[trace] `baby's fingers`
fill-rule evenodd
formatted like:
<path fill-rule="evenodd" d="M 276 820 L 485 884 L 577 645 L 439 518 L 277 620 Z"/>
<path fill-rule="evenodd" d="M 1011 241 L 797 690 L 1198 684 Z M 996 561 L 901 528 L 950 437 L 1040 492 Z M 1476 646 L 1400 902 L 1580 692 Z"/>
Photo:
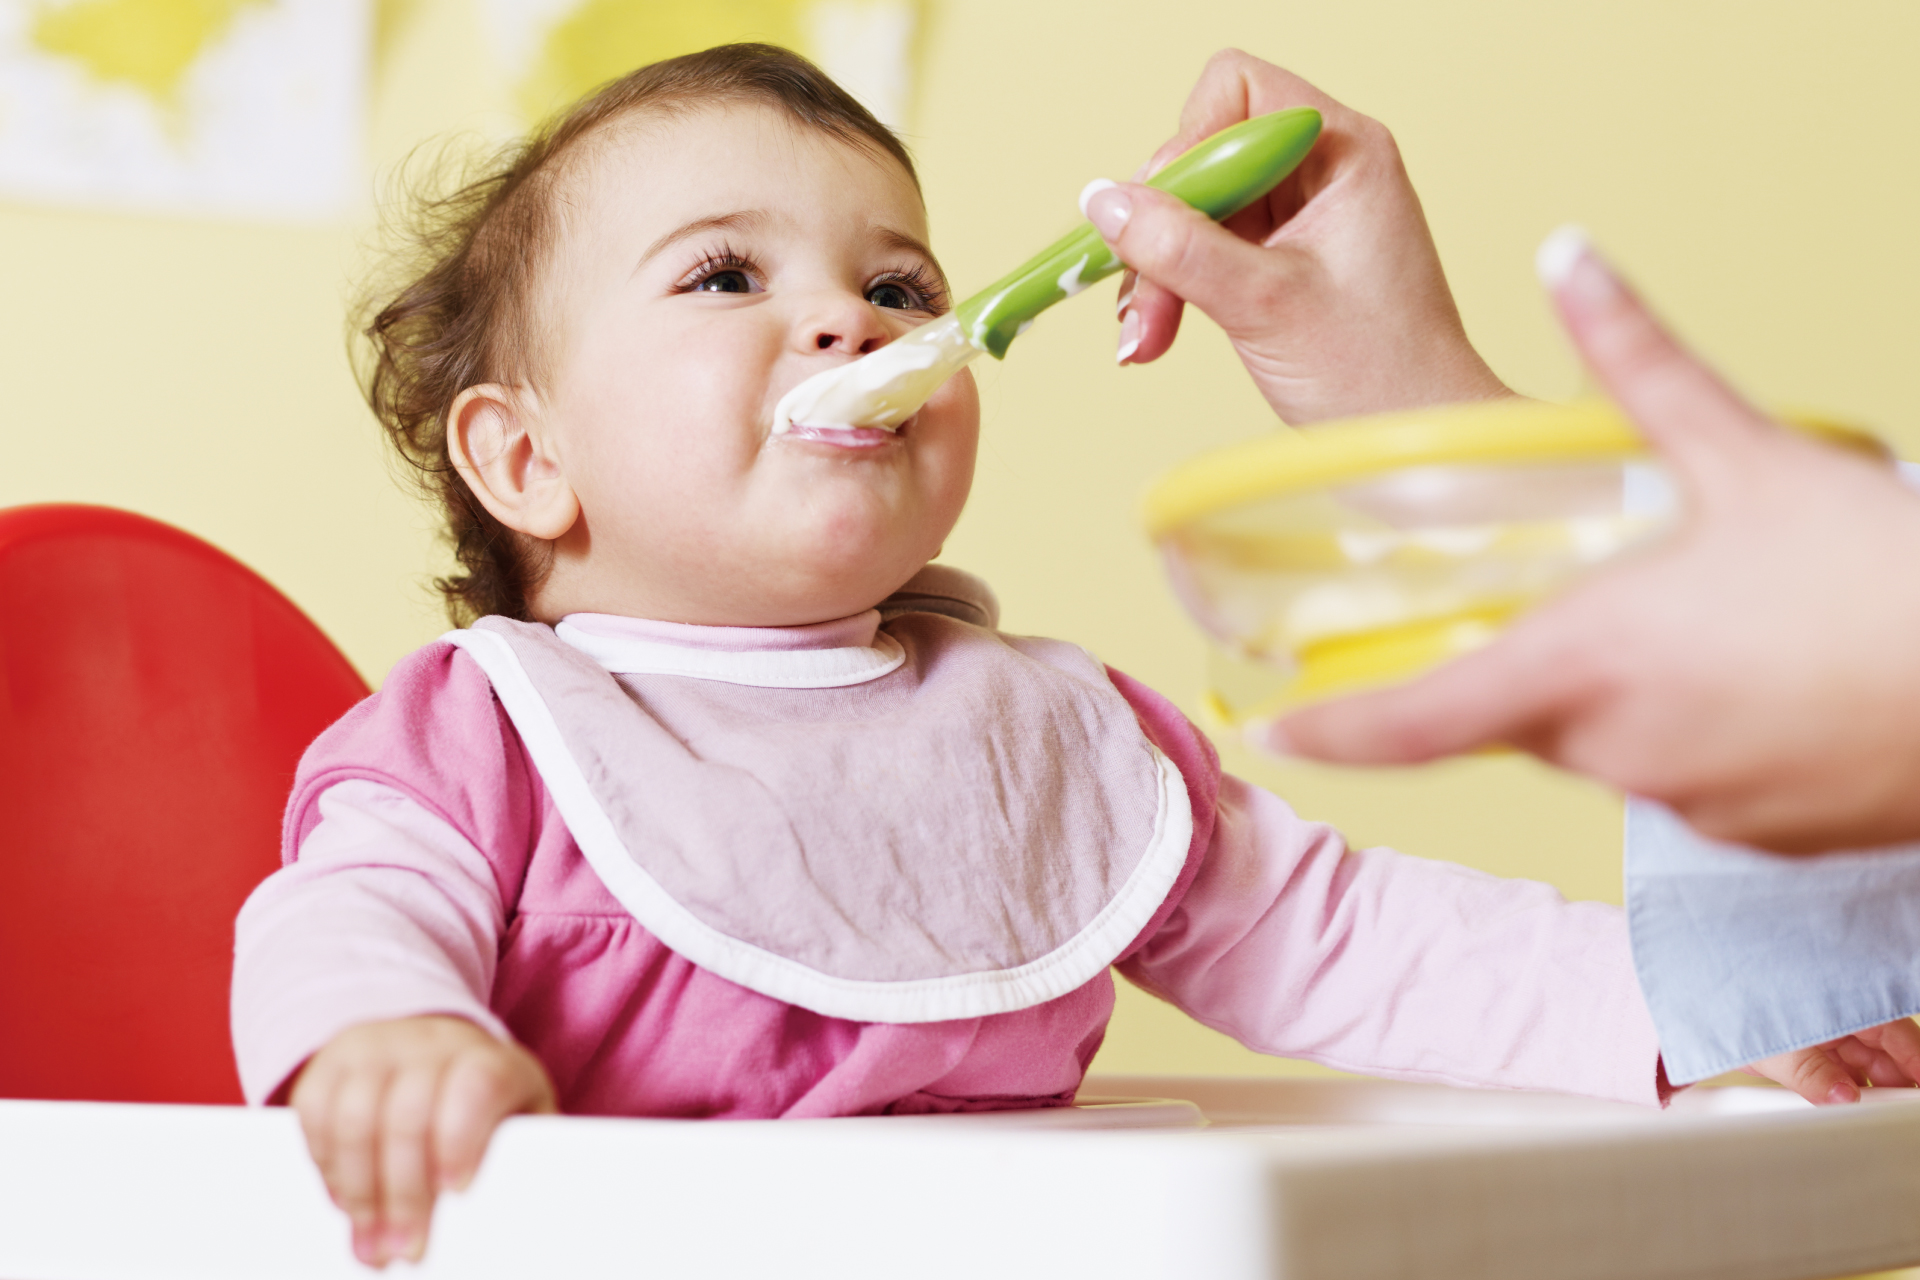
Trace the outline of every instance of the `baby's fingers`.
<path fill-rule="evenodd" d="M 360 1070 L 343 1073 L 331 1099 L 329 1159 L 315 1157 L 336 1204 L 346 1213 L 352 1223 L 354 1256 L 366 1265 L 382 1266 L 391 1258 L 382 1234 L 379 1145 L 383 1104 L 389 1077 L 383 1070 Z"/>
<path fill-rule="evenodd" d="M 463 1190 L 475 1175 L 494 1129 L 509 1115 L 526 1112 L 555 1112 L 557 1108 L 551 1083 L 537 1060 L 517 1046 L 495 1044 L 486 1048 L 464 1052 L 452 1063 L 442 1083 L 434 1115 L 433 1135 L 438 1188 Z"/>
<path fill-rule="evenodd" d="M 424 1256 L 436 1190 L 431 1129 L 441 1075 L 438 1063 L 417 1065 L 394 1076 L 385 1096 L 379 1155 L 381 1205 L 382 1258 L 403 1258 L 416 1263 Z"/>
<path fill-rule="evenodd" d="M 1818 1105 L 1857 1102 L 1859 1090 L 1853 1075 L 1839 1062 L 1818 1046 L 1775 1056 L 1753 1063 L 1753 1069 L 1763 1076 L 1791 1088 L 1802 1097 Z"/>
<path fill-rule="evenodd" d="M 1857 1039 L 1877 1049 L 1893 1062 L 1905 1077 L 1899 1084 L 1920 1082 L 1920 1027 L 1912 1018 L 1904 1018 L 1859 1032 Z"/>

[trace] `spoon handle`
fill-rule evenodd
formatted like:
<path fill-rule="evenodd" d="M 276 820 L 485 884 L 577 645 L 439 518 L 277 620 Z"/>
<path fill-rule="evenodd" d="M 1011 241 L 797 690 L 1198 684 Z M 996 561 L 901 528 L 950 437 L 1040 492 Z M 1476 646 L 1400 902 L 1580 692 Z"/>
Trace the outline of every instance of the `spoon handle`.
<path fill-rule="evenodd" d="M 1323 118 L 1313 108 L 1295 108 L 1255 117 L 1216 133 L 1172 160 L 1146 183 L 1169 192 L 1217 220 L 1236 213 L 1270 191 L 1304 159 L 1320 133 Z M 970 343 L 1002 359 L 1009 345 L 1041 311 L 1121 269 L 1123 265 L 1092 225 L 1084 223 L 1014 271 L 959 305 L 955 312 Z"/>

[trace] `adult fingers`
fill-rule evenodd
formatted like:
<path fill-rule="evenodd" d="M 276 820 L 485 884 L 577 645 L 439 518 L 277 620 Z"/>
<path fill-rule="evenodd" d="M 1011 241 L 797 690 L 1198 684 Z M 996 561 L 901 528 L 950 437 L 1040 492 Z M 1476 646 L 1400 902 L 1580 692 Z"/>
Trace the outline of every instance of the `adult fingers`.
<path fill-rule="evenodd" d="M 1184 311 L 1184 301 L 1177 295 L 1150 280 L 1142 278 L 1137 280 L 1123 295 L 1126 304 L 1119 309 L 1120 331 L 1115 361 L 1122 365 L 1151 363 L 1170 349 L 1176 339 Z"/>
<path fill-rule="evenodd" d="M 1086 214 L 1118 254 L 1140 277 L 1201 308 L 1229 331 L 1257 322 L 1269 311 L 1275 291 L 1286 291 L 1290 278 L 1299 272 L 1298 252 L 1289 246 L 1262 247 L 1247 242 L 1175 197 L 1146 186 L 1123 184 L 1098 190 L 1087 199 Z M 1131 312 L 1139 314 L 1144 302 L 1137 284 Z"/>
<path fill-rule="evenodd" d="M 1413 764 L 1498 743 L 1536 749 L 1544 745 L 1531 742 L 1533 726 L 1551 722 L 1583 689 L 1580 665 L 1564 657 L 1557 636 L 1562 629 L 1578 630 L 1577 620 L 1549 607 L 1485 649 L 1466 655 L 1406 685 L 1305 707 L 1248 734 L 1251 744 L 1273 752 L 1347 764 Z"/>
<path fill-rule="evenodd" d="M 434 1112 L 433 1135 L 438 1184 L 441 1189 L 463 1190 L 472 1182 L 493 1132 L 508 1115 L 524 1112 L 553 1112 L 557 1110 L 551 1083 L 535 1059 L 511 1046 L 501 1046 L 501 1051 L 473 1051 L 464 1053 L 452 1063 L 443 1082 Z"/>
<path fill-rule="evenodd" d="M 430 1061 L 395 1075 L 385 1095 L 380 1130 L 379 1155 L 382 1231 L 387 1256 L 417 1262 L 424 1256 L 435 1194 L 431 1130 L 437 1093 L 442 1079 L 441 1064 Z"/>
<path fill-rule="evenodd" d="M 1142 364 L 1152 362 L 1170 348 L 1176 339 L 1186 303 L 1178 295 L 1129 269 L 1125 274 L 1115 303 L 1121 327 L 1117 358 L 1119 364 Z M 1249 243 L 1262 244 L 1280 220 L 1270 208 L 1256 205 L 1219 224 Z M 1289 206 L 1296 205 L 1301 198 L 1291 176 L 1282 186 L 1290 189 L 1284 194 Z M 1281 188 L 1267 197 L 1267 205 L 1281 198 Z"/>
<path fill-rule="evenodd" d="M 1859 1089 L 1851 1073 L 1819 1047 L 1774 1056 L 1754 1064 L 1761 1074 L 1791 1088 L 1802 1097 L 1818 1105 L 1858 1102 Z"/>
<path fill-rule="evenodd" d="M 1195 142 L 1239 121 L 1289 107 L 1310 106 L 1320 110 L 1325 117 L 1344 117 L 1353 113 L 1299 76 L 1238 49 L 1228 48 L 1212 55 L 1182 109 L 1179 134 L 1161 150 L 1167 160 Z"/>
<path fill-rule="evenodd" d="M 1361 118 L 1299 77 L 1232 47 L 1213 54 L 1183 107 L 1178 131 L 1135 172 L 1132 182 L 1143 183 L 1178 155 L 1212 134 L 1256 115 L 1292 107 L 1311 106 L 1321 110 L 1329 135 Z M 1117 357 L 1120 364 L 1147 364 L 1166 352 L 1175 341 L 1184 309 L 1183 291 L 1148 278 L 1131 289 L 1123 285 L 1122 296 L 1132 304 L 1120 306 L 1121 329 Z M 1243 238 L 1261 242 L 1272 227 L 1264 225 L 1256 235 L 1241 231 Z M 1296 208 L 1305 197 L 1294 190 L 1289 204 Z M 1187 298 L 1212 311 L 1207 303 L 1188 293 Z"/>
<path fill-rule="evenodd" d="M 1567 330 L 1597 379 L 1653 445 L 1674 464 L 1698 492 L 1712 492 L 1734 458 L 1770 431 L 1768 422 L 1675 339 L 1593 248 L 1581 229 L 1565 226 L 1547 238 L 1536 257 L 1539 274 L 1553 296 Z"/>

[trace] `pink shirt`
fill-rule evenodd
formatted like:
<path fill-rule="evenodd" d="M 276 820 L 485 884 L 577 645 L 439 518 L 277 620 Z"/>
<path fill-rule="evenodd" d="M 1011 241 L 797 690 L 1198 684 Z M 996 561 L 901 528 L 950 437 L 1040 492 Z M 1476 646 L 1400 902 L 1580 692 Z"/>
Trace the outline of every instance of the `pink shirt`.
<path fill-rule="evenodd" d="M 439 642 L 402 661 L 379 692 L 322 736 L 303 761 L 286 821 L 286 866 L 257 890 L 238 920 L 232 1019 L 247 1097 L 264 1102 L 328 1039 L 355 1023 L 429 1013 L 457 1014 L 526 1045 L 547 1065 L 567 1112 L 624 1115 L 773 1117 L 1029 1107 L 1069 1102 L 1100 1042 L 1114 1002 L 1110 975 L 1034 1008 L 959 1021 L 897 1025 L 826 1018 L 725 981 L 668 950 L 621 907 L 586 864 L 485 677 L 466 654 Z M 1255 1049 L 1394 1078 L 1565 1091 L 1655 1103 L 1658 1047 L 1630 965 L 1624 919 L 1610 906 L 1565 903 L 1551 888 L 1380 850 L 1350 851 L 1331 828 L 1301 820 L 1278 798 L 1221 773 L 1205 741 L 1164 698 L 1118 674 L 1113 677 L 1149 736 L 1186 777 L 1197 832 L 1182 882 L 1118 967 L 1124 976 Z M 877 614 L 811 627 L 758 631 L 575 616 L 574 627 L 708 650 L 832 648 L 874 628 Z"/>

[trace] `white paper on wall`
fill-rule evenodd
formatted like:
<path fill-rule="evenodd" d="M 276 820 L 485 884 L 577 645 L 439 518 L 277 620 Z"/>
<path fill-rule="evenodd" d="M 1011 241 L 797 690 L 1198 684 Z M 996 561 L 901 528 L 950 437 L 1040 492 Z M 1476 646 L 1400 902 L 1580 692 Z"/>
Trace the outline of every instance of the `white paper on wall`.
<path fill-rule="evenodd" d="M 902 0 L 815 0 L 805 12 L 808 53 L 823 69 L 887 125 L 896 130 L 905 128 L 912 90 L 912 54 L 916 17 L 915 6 Z"/>
<path fill-rule="evenodd" d="M 368 0 L 0 0 L 0 198 L 151 212 L 308 221 L 338 216 L 350 205 L 359 184 L 370 35 Z"/>

